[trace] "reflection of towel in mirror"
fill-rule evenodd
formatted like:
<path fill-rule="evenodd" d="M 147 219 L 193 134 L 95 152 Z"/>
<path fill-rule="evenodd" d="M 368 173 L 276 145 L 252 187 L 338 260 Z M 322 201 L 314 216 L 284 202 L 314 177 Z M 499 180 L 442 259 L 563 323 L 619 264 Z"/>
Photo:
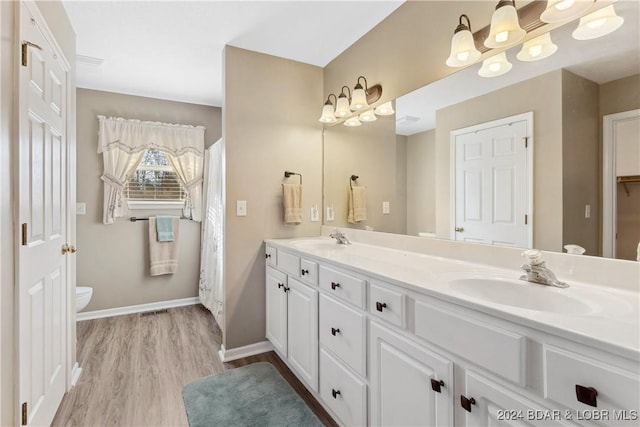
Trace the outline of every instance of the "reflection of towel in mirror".
<path fill-rule="evenodd" d="M 302 223 L 302 207 L 301 203 L 302 193 L 302 185 L 298 184 L 282 184 L 283 190 L 283 197 L 284 219 L 285 224 L 298 224 Z"/>
<path fill-rule="evenodd" d="M 149 234 L 150 256 L 150 275 L 153 276 L 176 273 L 178 264 L 179 217 L 173 217 L 173 241 L 158 241 L 157 236 L 156 217 L 149 217 Z"/>
<path fill-rule="evenodd" d="M 366 221 L 366 187 L 362 186 L 352 186 L 349 192 L 348 209 L 348 222 L 354 224 L 362 221 Z"/>

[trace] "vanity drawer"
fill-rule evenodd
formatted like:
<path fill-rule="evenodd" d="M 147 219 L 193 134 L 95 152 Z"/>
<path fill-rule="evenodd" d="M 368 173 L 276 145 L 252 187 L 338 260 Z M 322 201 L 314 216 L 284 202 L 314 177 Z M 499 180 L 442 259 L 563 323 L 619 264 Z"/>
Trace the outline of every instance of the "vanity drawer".
<path fill-rule="evenodd" d="M 316 285 L 318 284 L 318 264 L 314 262 L 304 259 L 300 259 L 300 276 L 301 280 L 309 284 Z"/>
<path fill-rule="evenodd" d="M 398 290 L 389 289 L 389 285 L 382 285 L 382 282 L 371 281 L 369 293 L 369 310 L 371 314 L 381 319 L 399 327 L 404 328 L 405 324 L 406 308 L 406 295 Z"/>
<path fill-rule="evenodd" d="M 320 300 L 319 330 L 320 342 L 346 363 L 360 375 L 366 376 L 366 318 L 364 314 L 322 294 Z"/>
<path fill-rule="evenodd" d="M 266 263 L 267 265 L 276 266 L 277 264 L 277 249 L 273 247 L 266 245 L 265 248 L 265 255 Z"/>
<path fill-rule="evenodd" d="M 364 308 L 365 302 L 365 294 L 366 280 L 359 278 L 343 272 L 322 266 L 320 266 L 320 287 L 329 291 L 334 296 L 344 300 L 360 308 Z"/>
<path fill-rule="evenodd" d="M 553 400 L 565 406 L 579 411 L 592 410 L 609 410 L 613 417 L 613 411 L 626 410 L 627 414 L 632 410 L 639 411 L 640 393 L 640 382 L 639 375 L 597 360 L 563 349 L 549 345 L 544 345 L 544 394 L 546 398 Z M 580 392 L 582 401 L 577 400 Z M 592 396 L 594 401 L 589 402 Z M 597 405 L 592 407 L 589 403 Z M 636 420 L 633 425 L 638 425 Z"/>
<path fill-rule="evenodd" d="M 282 270 L 288 273 L 297 277 L 300 275 L 300 259 L 299 257 L 280 250 L 277 257 L 277 266 Z"/>
<path fill-rule="evenodd" d="M 526 337 L 511 331 L 468 317 L 447 311 L 444 305 L 436 306 L 424 301 L 417 300 L 415 304 L 415 334 L 471 362 L 521 386 L 525 386 Z"/>
<path fill-rule="evenodd" d="M 320 351 L 320 394 L 322 399 L 333 412 L 340 418 L 341 424 L 349 426 L 362 426 L 366 425 L 367 404 L 367 385 L 346 369 L 335 359 L 322 349 Z"/>

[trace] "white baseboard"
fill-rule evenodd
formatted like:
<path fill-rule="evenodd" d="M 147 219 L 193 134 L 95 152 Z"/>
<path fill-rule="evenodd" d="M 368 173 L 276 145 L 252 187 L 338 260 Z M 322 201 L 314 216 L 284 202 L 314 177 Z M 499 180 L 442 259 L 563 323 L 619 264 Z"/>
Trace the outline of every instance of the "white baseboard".
<path fill-rule="evenodd" d="M 131 314 L 170 308 L 191 305 L 199 304 L 199 297 L 190 297 L 192 298 L 187 298 L 165 301 L 143 304 L 99 310 L 87 312 L 81 312 L 76 314 L 76 320 L 79 321 Z"/>
<path fill-rule="evenodd" d="M 258 343 L 245 346 L 227 350 L 225 348 L 223 344 L 218 353 L 220 358 L 222 362 L 227 362 L 245 357 L 263 353 L 273 350 L 272 344 L 266 340 Z"/>
<path fill-rule="evenodd" d="M 82 368 L 80 368 L 78 363 L 76 362 L 73 367 L 72 369 L 71 382 L 71 386 L 75 386 L 77 383 L 82 372 Z"/>

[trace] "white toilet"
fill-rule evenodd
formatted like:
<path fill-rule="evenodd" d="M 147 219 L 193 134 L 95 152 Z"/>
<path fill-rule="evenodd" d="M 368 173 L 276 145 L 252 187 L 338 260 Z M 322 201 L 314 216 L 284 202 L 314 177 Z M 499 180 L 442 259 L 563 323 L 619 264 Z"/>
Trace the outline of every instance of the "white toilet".
<path fill-rule="evenodd" d="M 76 297 L 75 302 L 76 308 L 76 312 L 82 311 L 89 303 L 92 297 L 93 292 L 93 288 L 89 287 L 77 286 L 76 289 Z"/>

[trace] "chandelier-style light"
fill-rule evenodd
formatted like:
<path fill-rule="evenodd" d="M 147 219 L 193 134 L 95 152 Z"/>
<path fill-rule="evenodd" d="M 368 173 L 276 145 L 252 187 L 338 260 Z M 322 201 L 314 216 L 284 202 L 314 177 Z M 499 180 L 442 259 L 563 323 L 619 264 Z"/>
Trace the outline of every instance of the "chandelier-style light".
<path fill-rule="evenodd" d="M 573 38 L 579 40 L 589 40 L 604 36 L 611 33 L 619 28 L 623 24 L 624 19 L 616 14 L 613 4 L 597 11 L 585 16 L 580 19 L 579 24 L 572 34 Z"/>
<path fill-rule="evenodd" d="M 542 35 L 528 41 L 524 43 L 521 50 L 517 55 L 517 60 L 528 62 L 540 60 L 548 57 L 554 54 L 559 47 L 553 43 L 549 32 Z"/>
<path fill-rule="evenodd" d="M 540 20 L 547 23 L 556 23 L 570 20 L 576 18 L 585 12 L 593 6 L 595 0 L 548 0 L 546 10 L 540 15 Z"/>
<path fill-rule="evenodd" d="M 500 0 L 492 16 L 489 36 L 484 42 L 485 46 L 489 48 L 504 48 L 512 46 L 523 40 L 527 32 L 520 27 L 517 11 L 515 7 L 515 0 Z"/>
<path fill-rule="evenodd" d="M 449 58 L 446 60 L 446 64 L 451 67 L 459 67 L 471 64 L 477 61 L 482 54 L 477 50 L 471 29 L 470 21 L 467 15 L 464 14 L 459 17 L 459 23 L 454 32 L 451 42 L 451 49 Z M 463 22 L 463 18 L 467 20 L 467 26 Z"/>
<path fill-rule="evenodd" d="M 337 99 L 335 94 L 329 94 L 327 100 L 324 105 L 321 116 L 319 121 L 323 123 L 335 123 L 337 120 L 333 103 L 331 101 L 331 96 L 333 96 L 337 104 Z"/>
<path fill-rule="evenodd" d="M 483 61 L 482 68 L 478 71 L 478 75 L 482 77 L 494 77 L 502 75 L 506 73 L 511 70 L 512 64 L 507 60 L 505 52 L 502 52 Z"/>

